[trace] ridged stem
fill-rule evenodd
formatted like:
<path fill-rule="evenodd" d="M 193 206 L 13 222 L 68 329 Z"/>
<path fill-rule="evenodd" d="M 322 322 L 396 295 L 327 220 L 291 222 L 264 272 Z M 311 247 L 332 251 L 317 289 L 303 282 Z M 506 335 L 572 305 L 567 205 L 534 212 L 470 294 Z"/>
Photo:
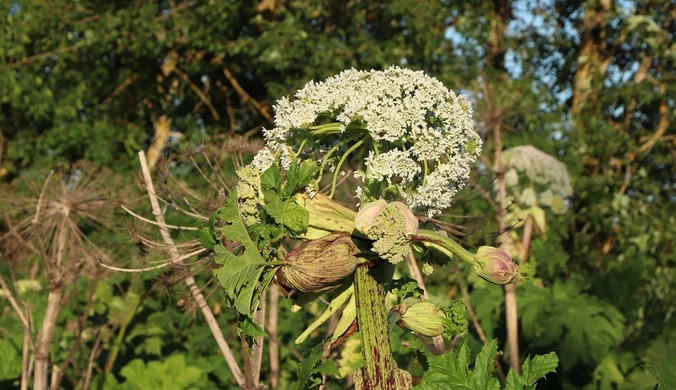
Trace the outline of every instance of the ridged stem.
<path fill-rule="evenodd" d="M 363 373 L 363 389 L 384 390 L 397 390 L 401 389 L 397 365 L 393 358 L 388 326 L 387 312 L 385 304 L 386 287 L 392 279 L 395 266 L 388 262 L 380 260 L 377 264 L 370 262 L 363 262 L 358 265 L 355 275 L 355 288 L 357 315 L 362 346 L 362 354 L 364 362 Z"/>

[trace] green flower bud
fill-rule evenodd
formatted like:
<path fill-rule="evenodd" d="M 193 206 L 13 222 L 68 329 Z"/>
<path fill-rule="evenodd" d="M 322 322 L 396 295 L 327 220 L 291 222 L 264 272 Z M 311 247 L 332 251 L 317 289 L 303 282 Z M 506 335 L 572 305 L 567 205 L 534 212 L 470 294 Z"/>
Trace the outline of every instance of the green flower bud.
<path fill-rule="evenodd" d="M 483 246 L 478 249 L 475 259 L 474 271 L 477 275 L 489 282 L 500 285 L 504 285 L 516 282 L 519 277 L 519 267 L 506 252 L 496 248 L 488 246 Z"/>
<path fill-rule="evenodd" d="M 239 212 L 242 219 L 247 226 L 260 222 L 259 215 L 258 206 L 260 199 L 260 195 L 259 191 L 261 171 L 260 170 L 249 165 L 247 165 L 236 172 L 239 178 L 237 185 L 237 195 Z"/>
<path fill-rule="evenodd" d="M 340 285 L 342 280 L 353 273 L 357 264 L 357 259 L 354 255 L 359 251 L 352 241 L 348 233 L 332 233 L 323 237 L 309 241 L 288 253 L 285 258 L 285 263 L 277 272 L 277 282 L 287 289 L 305 292 L 319 292 L 328 290 Z"/>
<path fill-rule="evenodd" d="M 422 269 L 421 270 L 423 274 L 428 276 L 434 273 L 434 268 L 431 264 L 427 263 L 423 263 Z"/>
<path fill-rule="evenodd" d="M 465 315 L 466 310 L 464 304 L 460 301 L 454 301 L 448 306 L 442 307 L 434 304 L 428 301 L 421 301 L 413 299 L 407 299 L 401 304 L 392 308 L 389 315 L 391 320 L 398 318 L 397 324 L 404 329 L 410 330 L 422 335 L 431 337 L 438 336 L 442 336 L 446 338 L 450 338 L 457 334 L 464 335 L 467 333 L 468 325 Z"/>
<path fill-rule="evenodd" d="M 413 235 L 417 234 L 418 230 L 419 222 L 415 215 L 408 206 L 401 202 L 396 201 L 389 204 L 393 206 L 401 213 L 405 220 L 404 232 L 407 237 Z"/>
<path fill-rule="evenodd" d="M 419 302 L 407 308 L 405 304 L 396 306 L 391 310 L 398 313 L 402 316 L 397 324 L 404 329 L 410 330 L 422 335 L 432 337 L 444 334 L 444 326 L 445 314 L 434 304 L 430 302 Z"/>

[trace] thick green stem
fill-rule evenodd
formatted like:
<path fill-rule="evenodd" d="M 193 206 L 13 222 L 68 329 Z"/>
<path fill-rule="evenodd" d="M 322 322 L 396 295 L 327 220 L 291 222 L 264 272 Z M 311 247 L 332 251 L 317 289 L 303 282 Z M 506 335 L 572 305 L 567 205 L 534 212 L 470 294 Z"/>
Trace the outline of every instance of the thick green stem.
<path fill-rule="evenodd" d="M 399 390 L 401 387 L 397 365 L 392 356 L 392 352 L 388 326 L 387 312 L 385 304 L 386 287 L 392 279 L 394 269 L 394 265 L 382 260 L 376 264 L 369 262 L 360 263 L 357 268 L 355 276 L 355 288 L 357 315 L 362 346 L 362 354 L 364 362 L 363 373 L 363 388 L 375 390 Z"/>

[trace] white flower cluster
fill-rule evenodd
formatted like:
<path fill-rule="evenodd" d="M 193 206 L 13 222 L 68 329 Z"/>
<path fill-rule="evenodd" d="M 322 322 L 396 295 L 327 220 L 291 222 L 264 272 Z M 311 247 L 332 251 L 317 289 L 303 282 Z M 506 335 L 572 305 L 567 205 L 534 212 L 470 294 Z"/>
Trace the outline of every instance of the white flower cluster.
<path fill-rule="evenodd" d="M 257 169 L 261 172 L 265 171 L 273 164 L 274 160 L 274 156 L 272 152 L 267 148 L 263 148 L 255 155 L 251 164 L 252 167 Z"/>
<path fill-rule="evenodd" d="M 503 154 L 503 163 L 511 170 L 506 173 L 511 177 L 507 186 L 512 187 L 516 186 L 518 182 L 514 183 L 514 175 L 509 172 L 514 170 L 525 175 L 528 179 L 537 184 L 546 186 L 554 192 L 566 197 L 571 196 L 573 192 L 568 171 L 565 165 L 553 156 L 549 155 L 530 145 L 525 145 L 507 149 Z"/>
<path fill-rule="evenodd" d="M 264 132 L 270 147 L 276 149 L 296 133 L 310 127 L 321 116 L 330 116 L 346 127 L 354 122 L 362 123 L 375 142 L 386 141 L 398 144 L 410 143 L 413 154 L 420 160 L 435 160 L 444 154 L 458 155 L 461 147 L 473 141 L 480 146 L 481 140 L 473 130 L 472 111 L 471 106 L 463 96 L 457 96 L 439 81 L 422 72 L 395 67 L 391 67 L 384 71 L 361 71 L 353 69 L 347 70 L 322 82 L 310 82 L 295 93 L 293 101 L 286 97 L 279 99 L 275 106 L 275 128 Z"/>
<path fill-rule="evenodd" d="M 439 81 L 422 72 L 395 67 L 391 67 L 383 71 L 372 71 L 347 70 L 322 82 L 309 82 L 291 98 L 281 98 L 275 105 L 275 128 L 264 131 L 268 147 L 277 152 L 297 144 L 299 139 L 307 139 L 313 130 L 331 121 L 337 123 L 333 133 L 341 132 L 351 136 L 363 131 L 365 139 L 378 147 L 370 148 L 364 167 L 367 179 L 387 180 L 390 185 L 395 177 L 401 179 L 396 184 L 405 190 L 410 207 L 427 212 L 431 216 L 448 207 L 451 199 L 464 185 L 469 175 L 470 167 L 481 151 L 481 138 L 473 129 L 472 108 L 463 96 L 458 96 Z M 423 178 L 421 167 L 428 164 L 437 168 Z"/>
<path fill-rule="evenodd" d="M 470 165 L 464 162 L 458 163 L 444 163 L 439 165 L 436 170 L 427 176 L 422 185 L 417 188 L 416 192 L 407 202 L 410 208 L 416 210 L 426 210 L 429 217 L 433 216 L 440 213 L 451 205 L 452 199 L 458 191 L 462 188 L 469 177 L 470 169 Z"/>
<path fill-rule="evenodd" d="M 421 171 L 419 164 L 411 158 L 409 152 L 395 149 L 375 156 L 372 150 L 364 163 L 368 168 L 367 177 L 376 180 L 381 181 L 385 178 L 391 184 L 393 177 L 398 177 L 402 179 L 404 183 L 408 183 L 413 182 L 415 178 Z"/>

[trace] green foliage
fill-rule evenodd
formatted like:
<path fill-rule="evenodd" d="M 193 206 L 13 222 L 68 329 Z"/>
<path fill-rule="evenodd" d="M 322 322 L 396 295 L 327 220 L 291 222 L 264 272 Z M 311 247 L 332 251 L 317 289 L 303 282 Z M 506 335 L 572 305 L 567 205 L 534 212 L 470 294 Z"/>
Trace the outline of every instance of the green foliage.
<path fill-rule="evenodd" d="M 534 358 L 528 357 L 524 362 L 522 368 L 522 372 L 519 376 L 514 370 L 510 370 L 506 380 L 506 385 L 505 390 L 534 390 L 536 387 L 536 382 L 550 373 L 555 372 L 558 365 L 558 356 L 553 352 L 548 354 L 535 356 Z"/>
<path fill-rule="evenodd" d="M 494 366 L 494 360 L 498 353 L 496 340 L 493 340 L 482 348 L 470 369 L 470 350 L 465 342 L 457 353 L 452 351 L 445 355 L 435 356 L 428 352 L 424 352 L 422 364 L 427 367 L 422 384 L 415 386 L 414 389 L 425 390 L 438 390 L 451 388 L 455 389 L 478 390 L 500 390 L 500 383 L 492 374 Z M 513 370 L 508 374 L 505 390 L 535 389 L 535 382 L 550 372 L 554 372 L 558 364 L 558 358 L 554 352 L 546 355 L 536 356 L 533 359 L 529 358 L 524 362 L 522 375 L 516 374 Z"/>
<path fill-rule="evenodd" d="M 0 340 L 0 363 L 0 381 L 2 381 L 19 378 L 21 375 L 22 360 L 21 355 L 21 350 L 15 346 L 10 339 Z"/>
<path fill-rule="evenodd" d="M 564 368 L 572 367 L 579 362 L 590 364 L 598 363 L 606 354 L 624 338 L 624 317 L 615 307 L 599 299 L 582 292 L 580 286 L 571 280 L 563 283 L 558 282 L 550 289 L 538 288 L 531 284 L 521 285 L 519 295 L 521 321 L 524 332 L 535 346 L 545 346 L 558 343 L 557 350 Z"/>
<path fill-rule="evenodd" d="M 398 298 L 400 302 L 408 298 L 419 298 L 423 296 L 423 291 L 418 285 L 416 281 L 408 277 L 403 277 L 392 281 L 390 288 Z"/>
<path fill-rule="evenodd" d="M 237 194 L 234 190 L 229 196 L 224 206 L 217 211 L 216 215 L 218 219 L 226 224 L 222 229 L 223 235 L 232 241 L 240 243 L 244 251 L 238 255 L 219 244 L 214 247 L 216 263 L 223 266 L 213 271 L 214 275 L 218 278 L 225 291 L 226 298 L 230 306 L 237 309 L 240 314 L 251 316 L 260 298 L 255 293 L 258 289 L 258 283 L 265 270 L 263 266 L 265 262 L 258 251 L 258 247 L 249 236 L 246 227 L 240 218 L 237 203 Z"/>
<path fill-rule="evenodd" d="M 468 332 L 468 322 L 466 318 L 466 308 L 464 303 L 459 300 L 453 300 L 449 306 L 440 306 L 446 316 L 446 320 L 444 322 L 444 337 L 450 339 L 456 335 L 465 336 Z"/>
<path fill-rule="evenodd" d="M 309 356 L 306 356 L 303 361 L 298 364 L 299 389 L 306 390 L 318 389 L 322 383 L 322 375 L 331 375 L 336 376 L 340 375 L 337 367 L 334 361 L 322 357 L 322 349 L 325 343 L 326 342 L 321 342 L 312 349 Z"/>
<path fill-rule="evenodd" d="M 265 211 L 274 219 L 276 223 L 285 227 L 291 234 L 299 235 L 307 231 L 309 216 L 309 212 L 294 201 L 290 199 L 283 200 L 273 194 L 266 195 Z"/>
<path fill-rule="evenodd" d="M 658 389 L 669 389 L 676 388 L 676 356 L 672 356 L 671 358 L 665 359 L 658 364 L 646 364 L 646 368 L 658 379 L 659 384 Z"/>
<path fill-rule="evenodd" d="M 163 361 L 153 361 L 146 363 L 139 359 L 131 360 L 121 371 L 121 375 L 126 380 L 119 384 L 112 376 L 106 376 L 98 389 L 102 390 L 122 389 L 127 390 L 158 389 L 194 390 L 202 388 L 208 382 L 205 373 L 197 367 L 190 366 L 186 364 L 184 355 L 180 354 L 176 354 L 167 358 Z"/>
<path fill-rule="evenodd" d="M 476 315 L 482 326 L 487 338 L 492 338 L 496 336 L 495 332 L 503 316 L 504 306 L 504 293 L 499 289 L 486 286 L 487 282 L 480 282 L 484 286 L 481 288 L 475 288 L 471 294 L 471 301 Z"/>
<path fill-rule="evenodd" d="M 673 189 L 674 143 L 674 47 L 669 38 L 673 28 L 673 4 L 665 0 L 632 3 L 632 8 L 612 1 L 608 12 L 597 2 L 540 3 L 534 21 L 527 3 L 419 1 L 414 8 L 405 0 L 386 2 L 241 2 L 89 2 L 20 0 L 1 4 L 3 26 L 0 47 L 0 199 L 25 197 L 29 183 L 45 170 L 66 168 L 81 160 L 108 167 L 130 179 L 137 175 L 136 153 L 156 142 L 156 124 L 163 115 L 171 120 L 170 133 L 155 171 L 156 183 L 171 182 L 176 174 L 182 185 L 203 195 L 193 206 L 208 216 L 218 192 L 232 184 L 228 179 L 206 188 L 197 171 L 180 159 L 186 151 L 192 158 L 223 139 L 233 162 L 260 146 L 255 129 L 272 126 L 273 101 L 311 80 L 321 80 L 346 68 L 379 69 L 393 63 L 426 71 L 471 100 L 477 122 L 501 127 L 504 147 L 531 144 L 565 162 L 573 178 L 574 192 L 567 217 L 547 215 L 548 232 L 533 236 L 530 261 L 537 271 L 532 284 L 523 284 L 518 290 L 522 356 L 556 349 L 562 366 L 539 387 L 574 389 L 653 388 L 657 380 L 645 367 L 660 366 L 676 346 L 674 339 L 676 210 Z M 232 388 L 234 381 L 199 313 L 193 316 L 185 289 L 163 270 L 141 275 L 99 271 L 95 288 L 80 276 L 67 280 L 69 291 L 59 316 L 50 358 L 59 366 L 74 352 L 64 370 L 63 388 L 79 387 L 97 336 L 102 350 L 93 372 L 102 372 L 106 357 L 120 350 L 108 373 L 94 378 L 115 388 L 122 369 L 136 358 L 148 363 L 181 353 L 188 367 L 199 367 L 210 382 L 199 388 Z M 280 240 L 301 230 L 303 218 L 289 217 L 287 195 L 260 209 L 263 222 L 238 232 L 265 255 L 225 278 L 233 293 L 244 292 L 241 302 L 231 296 L 225 302 L 251 315 L 259 289 L 268 283 L 274 273 L 246 266 L 257 262 L 277 260 Z M 494 207 L 471 195 L 483 187 L 489 194 L 493 178 L 485 164 L 472 177 L 477 185 L 463 192 L 447 215 L 442 216 L 470 246 L 495 245 Z M 37 254 L 8 258 L 18 240 L 13 236 L 1 242 L 0 273 L 9 281 L 36 280 L 42 290 L 17 292 L 17 299 L 30 307 L 35 325 L 44 317 L 48 286 Z M 7 300 L 0 296 L 0 379 L 0 387 L 16 387 L 23 330 Z M 504 341 L 504 293 L 468 278 L 470 300 L 486 336 Z M 104 250 L 142 267 L 148 259 L 139 255 L 149 249 L 127 233 L 127 219 L 119 218 L 111 230 L 87 226 L 83 238 L 105 238 Z M 439 269 L 425 279 L 429 295 L 450 300 L 456 296 L 454 281 L 463 271 Z M 311 313 L 290 315 L 288 301 L 280 301 L 278 340 L 284 345 L 296 339 L 298 324 L 312 320 Z M 280 348 L 281 388 L 297 388 L 296 358 L 288 348 Z M 246 328 L 249 317 L 224 310 L 216 317 L 232 345 L 237 345 L 235 327 Z M 412 342 L 408 333 L 392 331 L 398 365 L 421 375 L 401 341 Z M 206 248 L 217 248 L 222 238 L 216 220 L 201 227 L 197 236 Z M 284 176 L 279 167 L 264 172 L 260 182 L 263 191 L 282 191 Z M 239 240 L 220 246 L 218 261 L 235 261 L 248 252 Z M 299 191 L 310 169 L 296 166 L 298 182 L 287 178 L 287 193 Z M 348 177 L 335 196 L 353 200 L 354 182 Z M 200 268 L 211 259 L 203 258 L 193 268 L 201 287 L 211 275 Z M 420 294 L 414 285 L 405 283 L 396 290 L 402 298 Z M 2 236 L 15 224 L 5 220 L 5 210 L 13 217 L 14 205 L 3 206 Z M 487 134 L 482 156 L 491 161 L 494 146 L 491 134 Z M 223 305 L 221 293 L 209 295 L 210 307 Z M 132 202 L 136 195 L 124 190 L 121 201 Z M 179 197 L 169 194 L 168 215 Z M 311 352 L 304 346 L 293 346 L 304 357 Z M 223 172 L 234 172 L 238 165 L 230 163 Z M 90 288 L 95 290 L 90 306 L 86 299 Z M 346 168 L 359 167 L 359 161 L 346 162 Z M 242 351 L 232 348 L 241 363 Z M 83 330 L 78 319 L 87 318 Z"/>

